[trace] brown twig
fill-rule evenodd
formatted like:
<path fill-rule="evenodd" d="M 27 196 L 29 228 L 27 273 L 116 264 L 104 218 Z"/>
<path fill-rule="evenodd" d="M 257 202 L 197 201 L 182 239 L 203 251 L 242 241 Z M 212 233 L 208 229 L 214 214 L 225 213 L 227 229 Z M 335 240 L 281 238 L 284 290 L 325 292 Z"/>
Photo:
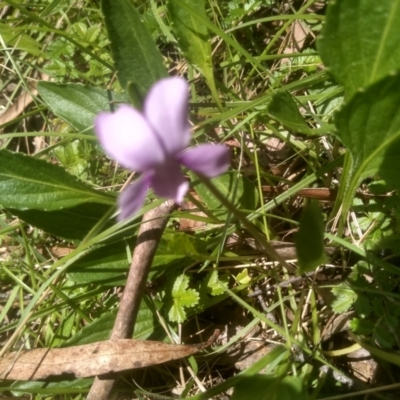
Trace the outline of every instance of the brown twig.
<path fill-rule="evenodd" d="M 149 270 L 151 266 L 157 247 L 161 238 L 169 217 L 175 206 L 173 201 L 168 201 L 148 212 L 143 217 L 143 221 L 140 227 L 126 284 L 121 301 L 110 339 L 118 339 L 131 338 L 145 287 Z M 86 400 L 107 400 L 111 398 L 111 394 L 115 381 L 114 379 L 100 379 L 96 377 L 88 395 Z"/>

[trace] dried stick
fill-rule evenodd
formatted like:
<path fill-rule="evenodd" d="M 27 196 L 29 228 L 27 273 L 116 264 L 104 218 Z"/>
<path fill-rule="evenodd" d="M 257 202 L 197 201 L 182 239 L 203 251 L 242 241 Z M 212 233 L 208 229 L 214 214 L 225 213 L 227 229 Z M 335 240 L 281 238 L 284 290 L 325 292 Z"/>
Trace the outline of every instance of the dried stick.
<path fill-rule="evenodd" d="M 127 280 L 114 326 L 111 334 L 110 339 L 120 339 L 131 338 L 138 313 L 142 297 L 146 284 L 148 273 L 150 268 L 158 245 L 161 238 L 169 217 L 175 206 L 173 201 L 168 201 L 144 214 L 139 231 Z M 100 379 L 96 377 L 87 397 L 87 400 L 107 400 L 111 399 L 111 394 L 115 381 L 114 379 Z"/>

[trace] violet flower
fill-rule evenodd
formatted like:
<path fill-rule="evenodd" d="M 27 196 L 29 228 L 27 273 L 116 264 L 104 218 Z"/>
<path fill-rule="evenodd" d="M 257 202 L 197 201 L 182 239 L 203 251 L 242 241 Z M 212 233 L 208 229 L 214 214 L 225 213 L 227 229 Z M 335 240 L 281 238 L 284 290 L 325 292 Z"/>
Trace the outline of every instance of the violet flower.
<path fill-rule="evenodd" d="M 138 211 L 144 202 L 148 188 L 152 187 L 156 195 L 166 198 L 174 199 L 177 203 L 181 203 L 190 186 L 181 171 L 181 165 L 209 178 L 220 175 L 228 169 L 230 160 L 230 154 L 228 149 L 225 145 L 203 144 L 187 150 L 190 140 L 190 127 L 188 121 L 188 84 L 181 78 L 174 77 L 162 79 L 154 84 L 145 98 L 142 113 L 129 105 L 122 105 L 114 112 L 102 112 L 95 118 L 95 131 L 106 153 L 124 167 L 141 173 L 140 178 L 126 188 L 118 200 L 121 211 L 118 220 L 123 220 Z"/>

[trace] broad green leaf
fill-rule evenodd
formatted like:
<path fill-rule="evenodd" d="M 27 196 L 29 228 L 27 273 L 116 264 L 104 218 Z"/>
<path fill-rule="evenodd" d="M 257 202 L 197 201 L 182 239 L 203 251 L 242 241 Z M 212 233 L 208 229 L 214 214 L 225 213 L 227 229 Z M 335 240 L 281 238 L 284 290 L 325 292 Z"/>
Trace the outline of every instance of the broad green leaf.
<path fill-rule="evenodd" d="M 219 98 L 216 90 L 213 72 L 211 44 L 210 43 L 207 27 L 196 18 L 196 14 L 206 18 L 205 4 L 205 0 L 169 0 L 169 9 L 171 18 L 173 23 L 173 27 L 182 53 L 189 63 L 197 67 L 202 72 L 215 99 Z"/>
<path fill-rule="evenodd" d="M 388 77 L 367 88 L 365 91 L 357 93 L 336 115 L 335 122 L 337 129 L 336 134 L 351 153 L 353 161 L 353 184 L 350 191 L 352 196 L 361 178 L 379 173 L 383 179 L 396 188 L 400 188 L 400 182 L 399 178 L 400 164 L 400 74 Z"/>
<path fill-rule="evenodd" d="M 318 48 L 323 61 L 337 81 L 344 86 L 348 99 L 360 89 L 377 81 L 395 71 L 400 69 L 400 0 L 382 0 L 378 1 L 364 0 L 337 0 L 329 2 L 326 18 L 326 23 L 324 27 L 318 44 Z"/>
<path fill-rule="evenodd" d="M 38 90 L 39 94 L 48 107 L 56 115 L 68 123 L 79 131 L 88 130 L 93 133 L 92 129 L 95 116 L 102 111 L 109 111 L 116 107 L 118 102 L 124 101 L 125 98 L 110 91 L 90 86 L 86 86 L 72 83 L 68 84 L 59 84 L 41 81 L 38 85 Z"/>
<path fill-rule="evenodd" d="M 232 400 L 243 400 L 247 399 L 258 400 L 264 400 L 267 398 L 270 400 L 307 400 L 309 397 L 305 389 L 303 378 L 300 376 L 296 377 L 288 376 L 282 379 L 278 376 L 258 374 L 253 376 L 245 376 L 239 380 L 238 384 L 235 385 Z M 266 397 L 266 392 L 269 395 Z"/>
<path fill-rule="evenodd" d="M 130 1 L 124 0 L 102 0 L 101 5 L 111 46 L 112 55 L 116 66 L 118 78 L 122 87 L 126 90 L 129 82 L 133 82 L 139 89 L 142 94 L 146 93 L 155 81 L 167 76 L 167 71 L 164 65 L 162 55 L 156 46 L 152 37 L 146 28 L 142 21 L 142 17 Z"/>
<path fill-rule="evenodd" d="M 254 210 L 258 203 L 258 193 L 254 184 L 254 183 L 245 177 L 241 176 L 234 172 L 230 173 L 227 173 L 213 179 L 212 182 L 219 191 L 228 198 L 230 202 L 234 204 L 236 208 L 246 210 Z M 205 185 L 200 183 L 195 185 L 195 189 L 201 199 L 210 210 L 216 210 L 215 215 L 221 217 L 226 216 L 227 212 L 218 200 L 213 196 Z M 194 174 L 190 173 L 194 180 L 196 179 Z"/>
<path fill-rule="evenodd" d="M 296 236 L 295 241 L 299 267 L 301 273 L 309 272 L 314 270 L 319 266 L 327 261 L 327 257 L 324 248 L 324 229 L 323 216 L 320 208 L 317 203 L 313 202 L 306 206 L 301 217 L 299 230 Z"/>
<path fill-rule="evenodd" d="M 70 280 L 79 284 L 88 284 L 92 283 L 101 284 L 105 286 L 123 286 L 126 280 L 126 276 L 129 266 L 129 262 L 127 256 L 127 244 L 124 242 L 118 242 L 99 247 L 88 254 L 82 257 L 68 269 L 68 276 Z"/>
<path fill-rule="evenodd" d="M 77 240 L 82 240 L 93 227 L 104 215 L 108 211 L 110 206 L 96 203 L 84 203 L 76 206 L 59 210 L 50 211 L 34 210 L 24 210 L 8 209 L 11 213 L 26 222 L 53 235 L 66 239 Z M 110 225 L 115 222 L 110 220 Z"/>
<path fill-rule="evenodd" d="M 24 155 L 20 153 L 13 153 L 7 150 L 0 150 L 0 206 L 7 208 L 12 208 L 20 210 L 26 210 L 31 209 L 49 211 L 72 207 L 85 203 L 97 203 L 113 205 L 114 201 L 113 197 L 109 195 L 95 190 L 87 186 L 68 173 L 62 168 L 39 159 Z"/>
<path fill-rule="evenodd" d="M 68 270 L 68 275 L 71 280 L 77 283 L 83 284 L 96 283 L 106 286 L 124 285 L 126 280 L 126 273 L 129 267 L 129 263 L 127 255 L 127 244 L 132 245 L 136 242 L 134 238 L 130 238 L 126 240 L 105 245 L 94 250 L 77 261 Z M 186 245 L 179 248 L 177 244 L 170 248 L 170 240 L 175 234 L 171 234 L 165 233 L 162 238 L 153 261 L 151 270 L 149 275 L 149 279 L 156 279 L 166 273 L 170 273 L 172 269 L 184 268 L 193 263 L 193 258 L 188 257 Z M 198 239 L 193 238 L 192 244 L 199 251 L 204 244 Z M 182 237 L 180 231 L 177 238 Z"/>
<path fill-rule="evenodd" d="M 16 49 L 24 51 L 32 55 L 37 57 L 41 55 L 42 49 L 42 45 L 30 36 L 24 33 L 20 30 L 10 25 L 0 23 L 0 34 L 7 45 Z M 27 26 L 26 29 L 30 29 Z"/>
<path fill-rule="evenodd" d="M 102 316 L 83 328 L 73 336 L 63 343 L 62 347 L 68 347 L 93 343 L 99 341 L 108 340 L 112 331 L 118 310 L 113 310 L 102 315 Z M 148 301 L 145 297 L 140 303 L 140 307 L 135 325 L 134 333 L 132 339 L 145 340 L 151 336 L 153 340 L 156 340 L 155 334 L 156 332 L 157 339 L 161 340 L 165 337 L 165 333 L 162 333 L 160 329 L 160 325 L 157 318 L 155 318 L 154 313 L 148 303 Z"/>
<path fill-rule="evenodd" d="M 279 122 L 284 126 L 293 131 L 297 133 L 301 133 L 309 135 L 313 134 L 313 132 L 308 126 L 304 118 L 301 114 L 296 103 L 292 97 L 288 92 L 284 91 L 280 91 L 273 96 L 271 101 L 268 106 L 268 112 L 271 117 Z"/>
<path fill-rule="evenodd" d="M 205 242 L 184 232 L 175 232 L 171 234 L 167 233 L 163 235 L 163 239 L 167 244 L 167 251 L 172 255 L 185 255 L 195 257 L 202 253 L 202 252 L 206 252 L 207 246 Z"/>

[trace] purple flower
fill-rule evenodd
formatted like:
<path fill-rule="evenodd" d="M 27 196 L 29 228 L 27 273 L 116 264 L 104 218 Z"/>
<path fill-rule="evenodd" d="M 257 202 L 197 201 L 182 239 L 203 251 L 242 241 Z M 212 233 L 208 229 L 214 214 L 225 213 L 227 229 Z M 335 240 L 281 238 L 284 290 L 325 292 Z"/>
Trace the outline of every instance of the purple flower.
<path fill-rule="evenodd" d="M 148 188 L 152 187 L 157 196 L 173 199 L 178 203 L 182 201 L 189 187 L 188 183 L 181 171 L 180 164 L 196 172 L 209 178 L 222 174 L 229 168 L 230 154 L 228 149 L 225 145 L 204 144 L 187 150 L 190 140 L 190 127 L 188 121 L 188 86 L 185 80 L 176 77 L 163 79 L 155 83 L 146 96 L 143 107 L 143 113 L 128 105 L 121 105 L 114 113 L 108 112 L 102 112 L 95 118 L 95 131 L 106 153 L 124 167 L 141 173 L 140 178 L 126 188 L 119 198 L 119 206 L 121 210 L 119 220 L 123 220 L 138 211 L 144 202 Z"/>

